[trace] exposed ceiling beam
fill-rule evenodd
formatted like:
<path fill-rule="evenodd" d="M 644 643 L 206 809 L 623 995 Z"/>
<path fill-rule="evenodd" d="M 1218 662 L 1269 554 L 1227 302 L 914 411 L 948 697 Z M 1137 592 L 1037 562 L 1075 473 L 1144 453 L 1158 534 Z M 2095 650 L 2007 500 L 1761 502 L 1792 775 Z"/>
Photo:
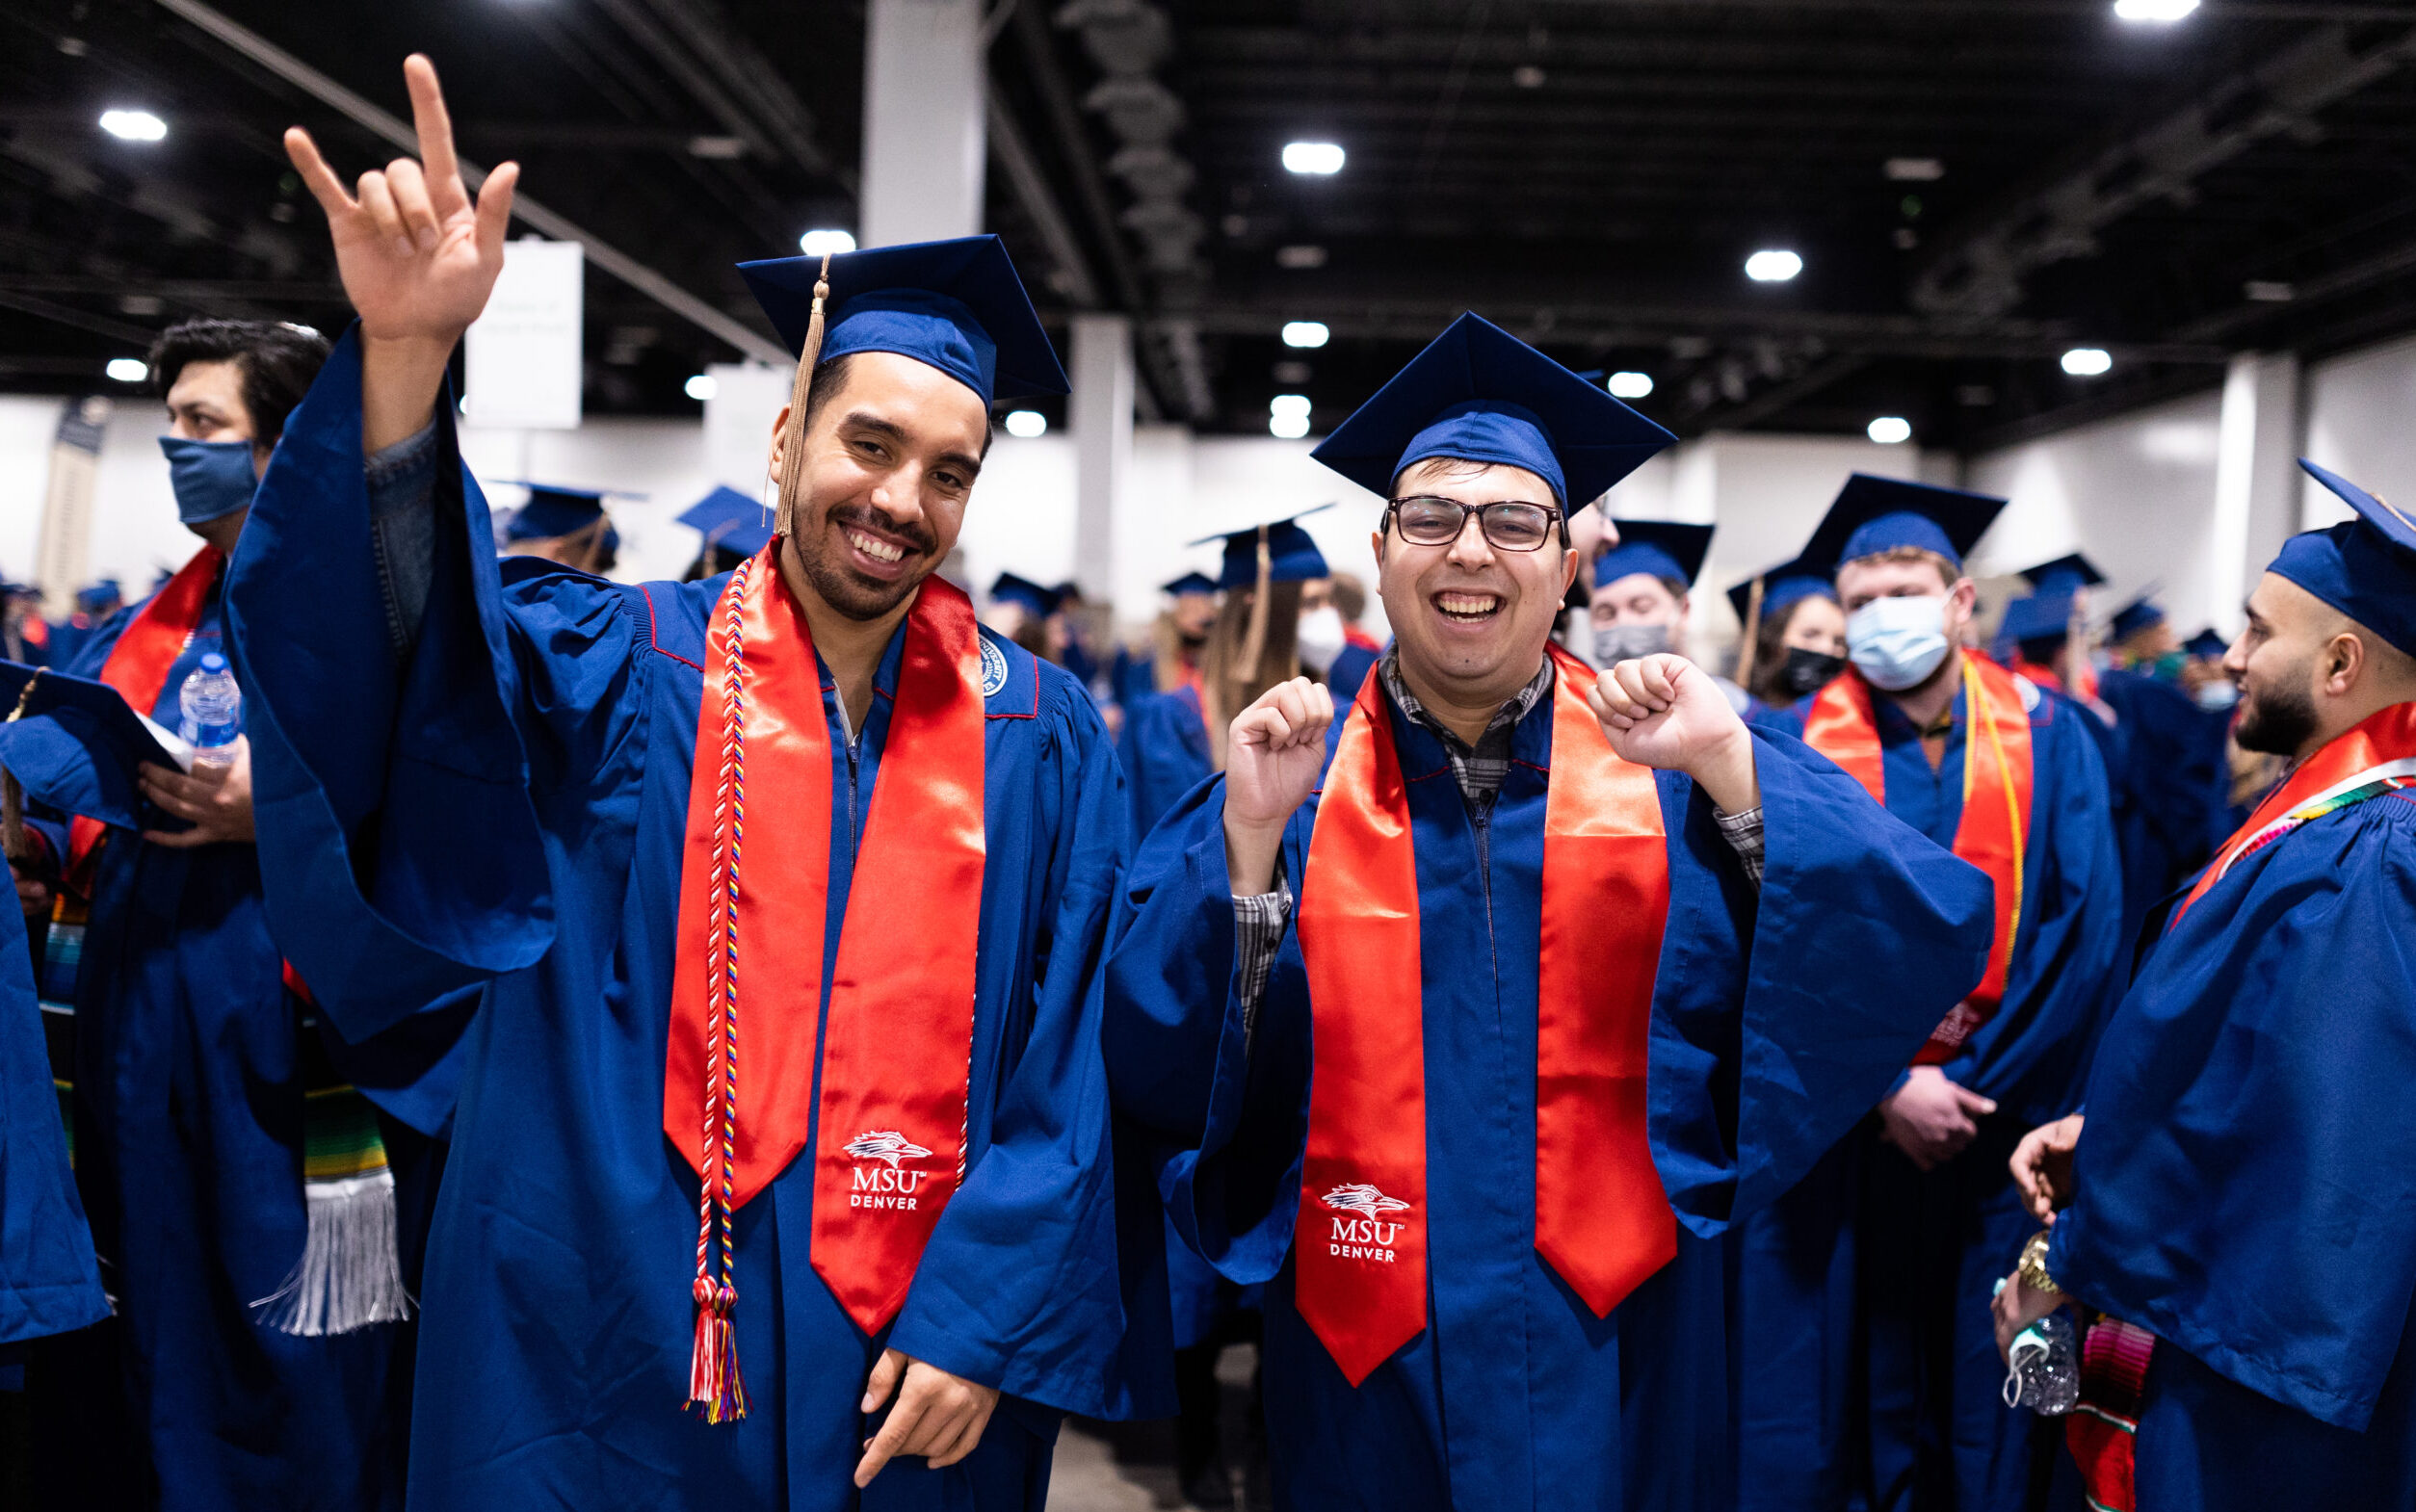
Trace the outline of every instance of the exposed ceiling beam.
<path fill-rule="evenodd" d="M 29 294 L 16 292 L 5 283 L 0 283 L 0 306 L 120 341 L 147 350 L 156 333 L 149 329 L 57 303 Z"/>
<path fill-rule="evenodd" d="M 554 239 L 581 242 L 587 261 L 633 287 L 667 309 L 747 354 L 785 366 L 796 360 L 783 344 L 764 335 L 524 194 L 514 194 L 513 216 Z M 156 0 L 159 5 L 354 120 L 358 125 L 406 151 L 417 151 L 416 134 L 405 122 L 198 0 Z M 486 169 L 465 161 L 460 165 L 464 181 L 474 189 L 485 181 Z"/>

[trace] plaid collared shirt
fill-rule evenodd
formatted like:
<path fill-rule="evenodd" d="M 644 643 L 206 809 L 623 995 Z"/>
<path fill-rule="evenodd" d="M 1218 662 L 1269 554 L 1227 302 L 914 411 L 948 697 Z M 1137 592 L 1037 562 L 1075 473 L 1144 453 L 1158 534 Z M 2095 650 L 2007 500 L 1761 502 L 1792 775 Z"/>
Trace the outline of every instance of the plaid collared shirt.
<path fill-rule="evenodd" d="M 1437 737 L 1453 766 L 1463 799 L 1472 810 L 1490 806 L 1508 774 L 1515 728 L 1551 691 L 1554 678 L 1554 665 L 1547 655 L 1533 679 L 1502 705 L 1473 746 L 1433 717 L 1409 690 L 1400 672 L 1398 646 L 1388 648 L 1376 668 L 1384 690 L 1408 718 Z"/>

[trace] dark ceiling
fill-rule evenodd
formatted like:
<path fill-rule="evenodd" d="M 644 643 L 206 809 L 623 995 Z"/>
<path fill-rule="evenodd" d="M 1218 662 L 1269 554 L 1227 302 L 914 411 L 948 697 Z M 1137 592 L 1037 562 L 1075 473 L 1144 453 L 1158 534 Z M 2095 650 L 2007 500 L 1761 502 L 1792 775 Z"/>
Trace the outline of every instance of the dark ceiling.
<path fill-rule="evenodd" d="M 2176 25 L 2124 23 L 2103 0 L 992 0 L 989 224 L 1006 236 L 1053 324 L 1081 307 L 1129 311 L 1141 321 L 1144 409 L 1219 431 L 1264 432 L 1272 394 L 1306 392 L 1322 431 L 1460 310 L 1473 307 L 1578 367 L 1642 371 L 1657 387 L 1639 406 L 1685 433 L 1724 427 L 1858 433 L 1874 415 L 1904 415 L 1923 444 L 1970 451 L 2217 381 L 2227 352 L 2290 349 L 2313 355 L 2416 326 L 2416 6 L 2211 0 Z M 300 120 L 355 172 L 393 151 L 306 83 L 310 73 L 400 115 L 399 59 L 414 47 L 436 57 L 470 157 L 523 161 L 525 194 L 702 302 L 682 313 L 602 270 L 589 279 L 590 407 L 600 412 L 681 412 L 685 377 L 733 354 L 731 321 L 768 335 L 729 265 L 792 248 L 801 228 L 854 223 L 865 7 L 837 0 L 423 0 L 405 6 L 182 0 L 0 0 L 0 387 L 67 392 L 103 387 L 99 366 L 187 313 L 268 314 L 335 326 L 344 316 L 316 212 L 283 164 L 277 129 Z M 1331 179 L 1286 174 L 1279 149 L 1300 139 L 1340 143 L 1349 163 Z M 141 106 L 170 122 L 164 143 L 123 143 L 94 126 L 109 106 Z M 1800 252 L 1800 278 L 1757 286 L 1741 268 L 1762 247 Z M 2069 378 L 2057 359 L 2075 344 L 2110 350 L 2111 374 Z M 1293 352 L 1275 335 L 1287 319 L 1326 323 L 1330 345 Z M 1890 176 L 1890 159 L 1928 159 L 1927 177 Z"/>

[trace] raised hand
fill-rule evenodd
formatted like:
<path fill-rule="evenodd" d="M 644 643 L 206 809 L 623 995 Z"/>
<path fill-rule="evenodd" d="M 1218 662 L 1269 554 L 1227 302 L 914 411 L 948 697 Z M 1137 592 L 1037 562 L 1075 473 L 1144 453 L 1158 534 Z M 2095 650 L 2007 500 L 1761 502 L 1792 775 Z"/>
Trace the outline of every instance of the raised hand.
<path fill-rule="evenodd" d="M 1759 805 L 1750 734 L 1711 677 L 1681 656 L 1665 653 L 1620 663 L 1599 676 L 1587 700 L 1615 751 L 1628 762 L 1685 772 L 1701 784 L 1720 809 L 1733 815 Z"/>
<path fill-rule="evenodd" d="M 1296 678 L 1271 689 L 1231 722 L 1227 750 L 1224 821 L 1229 879 L 1237 896 L 1268 892 L 1285 823 L 1314 791 L 1324 769 L 1326 735 L 1335 717 L 1329 691 L 1306 678 Z"/>
<path fill-rule="evenodd" d="M 403 69 L 412 100 L 420 159 L 401 158 L 357 179 L 357 197 L 348 193 L 305 131 L 289 127 L 283 142 L 301 176 L 327 214 L 343 285 L 360 319 L 364 368 L 365 446 L 372 452 L 404 438 L 426 424 L 453 346 L 482 310 L 500 272 L 517 166 L 505 163 L 488 175 L 474 202 L 465 188 L 455 153 L 452 129 L 433 65 L 424 55 L 413 54 Z"/>

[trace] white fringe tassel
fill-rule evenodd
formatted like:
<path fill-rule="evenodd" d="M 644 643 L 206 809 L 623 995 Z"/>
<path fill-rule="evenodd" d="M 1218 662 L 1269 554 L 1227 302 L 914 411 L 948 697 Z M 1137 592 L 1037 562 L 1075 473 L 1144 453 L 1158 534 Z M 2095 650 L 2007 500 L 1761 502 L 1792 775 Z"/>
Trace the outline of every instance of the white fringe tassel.
<path fill-rule="evenodd" d="M 304 1252 L 278 1290 L 250 1304 L 268 1325 L 287 1334 L 308 1337 L 339 1335 L 379 1323 L 408 1320 L 413 1303 L 404 1286 L 397 1246 L 397 1215 L 394 1181 L 390 1171 L 381 1170 L 337 1182 L 305 1185 L 308 1226 Z"/>

